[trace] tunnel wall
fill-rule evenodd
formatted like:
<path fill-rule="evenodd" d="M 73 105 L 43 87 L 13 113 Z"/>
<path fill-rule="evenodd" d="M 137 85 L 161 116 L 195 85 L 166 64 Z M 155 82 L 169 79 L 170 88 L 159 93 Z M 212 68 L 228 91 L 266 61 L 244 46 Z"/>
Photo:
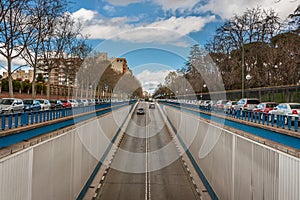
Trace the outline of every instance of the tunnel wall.
<path fill-rule="evenodd" d="M 0 160 L 0 199 L 3 200 L 54 200 L 67 200 L 76 199 L 78 195 L 81 191 L 98 163 L 103 156 L 111 141 L 118 131 L 120 126 L 127 116 L 131 106 L 126 106 L 100 118 L 89 121 L 77 126 L 77 128 L 69 131 L 52 139 L 36 145 Z"/>
<path fill-rule="evenodd" d="M 233 199 L 239 200 L 262 199 L 282 200 L 283 199 L 296 200 L 300 199 L 300 160 L 297 158 L 255 142 L 222 128 L 201 120 L 197 117 L 165 105 L 163 109 L 169 120 L 181 139 L 187 147 L 197 165 L 201 170 L 209 184 L 212 188 L 218 199 L 226 200 Z"/>

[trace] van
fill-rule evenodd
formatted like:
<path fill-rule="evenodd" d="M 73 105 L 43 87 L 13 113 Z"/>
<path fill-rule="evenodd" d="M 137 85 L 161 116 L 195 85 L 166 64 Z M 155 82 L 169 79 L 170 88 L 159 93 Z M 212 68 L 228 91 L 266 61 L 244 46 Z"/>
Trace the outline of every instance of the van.
<path fill-rule="evenodd" d="M 2 98 L 1 100 L 0 98 L 0 103 L 1 113 L 11 113 L 20 112 L 24 111 L 24 105 L 22 100 L 21 99 L 13 98 Z"/>

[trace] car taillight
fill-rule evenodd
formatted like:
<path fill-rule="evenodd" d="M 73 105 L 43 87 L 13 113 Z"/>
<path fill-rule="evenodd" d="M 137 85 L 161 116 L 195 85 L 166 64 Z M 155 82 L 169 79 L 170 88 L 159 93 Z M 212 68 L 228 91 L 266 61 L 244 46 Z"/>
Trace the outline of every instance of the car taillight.
<path fill-rule="evenodd" d="M 298 114 L 297 110 L 292 110 L 292 114 Z"/>

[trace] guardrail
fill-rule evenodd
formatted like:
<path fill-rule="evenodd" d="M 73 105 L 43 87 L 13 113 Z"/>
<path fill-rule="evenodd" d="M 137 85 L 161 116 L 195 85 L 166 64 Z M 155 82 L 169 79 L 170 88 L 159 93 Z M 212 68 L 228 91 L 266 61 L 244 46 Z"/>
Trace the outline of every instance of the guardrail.
<path fill-rule="evenodd" d="M 29 125 L 45 122 L 70 116 L 84 113 L 93 111 L 94 110 L 98 110 L 104 108 L 108 108 L 108 107 L 122 104 L 125 102 L 115 102 L 111 103 L 99 104 L 93 105 L 76 107 L 59 109 L 49 110 L 45 110 L 30 112 L 25 112 L 10 114 L 4 114 L 0 115 L 0 123 L 1 123 L 0 127 L 1 127 L 0 131 L 4 131 L 10 129 L 12 129 Z"/>
<path fill-rule="evenodd" d="M 298 132 L 299 130 L 299 117 L 286 116 L 282 115 L 277 115 L 251 111 L 241 110 L 230 113 L 224 113 L 226 112 L 220 110 L 216 110 L 203 106 L 192 104 L 182 103 L 172 102 L 168 102 L 166 103 L 175 105 L 179 106 L 182 106 L 186 108 L 190 108 L 197 109 L 201 111 L 210 113 L 211 112 L 218 114 L 224 115 L 245 121 L 253 122 L 259 124 L 279 128 L 291 130 Z"/>

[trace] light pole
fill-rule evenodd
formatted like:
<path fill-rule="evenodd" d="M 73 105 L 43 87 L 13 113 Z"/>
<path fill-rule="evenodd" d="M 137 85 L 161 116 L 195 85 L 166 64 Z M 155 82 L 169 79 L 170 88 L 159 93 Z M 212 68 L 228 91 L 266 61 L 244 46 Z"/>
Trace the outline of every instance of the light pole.
<path fill-rule="evenodd" d="M 204 88 L 206 88 L 206 84 L 203 84 L 203 86 L 201 86 L 201 99 L 202 101 L 203 93 L 202 95 L 203 89 Z"/>

